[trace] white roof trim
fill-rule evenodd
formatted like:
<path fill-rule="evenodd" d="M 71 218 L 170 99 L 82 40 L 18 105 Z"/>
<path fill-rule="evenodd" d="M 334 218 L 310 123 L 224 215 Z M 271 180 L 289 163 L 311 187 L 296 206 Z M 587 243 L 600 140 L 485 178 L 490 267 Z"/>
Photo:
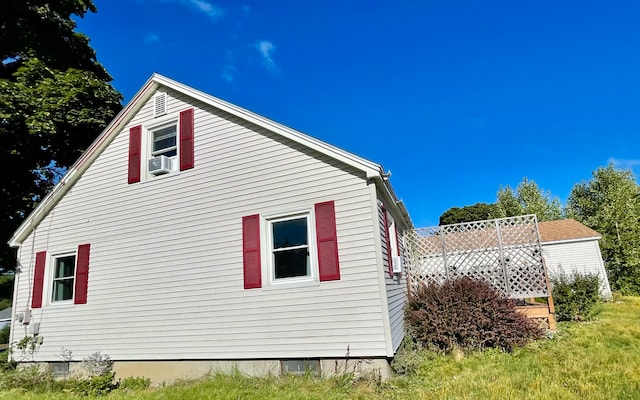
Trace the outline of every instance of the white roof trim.
<path fill-rule="evenodd" d="M 359 170 L 366 172 L 368 178 L 379 177 L 383 171 L 380 165 L 365 159 L 295 130 L 264 117 L 220 99 L 158 74 L 154 74 L 151 79 L 159 84 L 185 94 L 202 102 L 262 127 L 315 150 L 354 167 Z"/>
<path fill-rule="evenodd" d="M 541 241 L 541 245 L 547 245 L 562 244 L 576 242 L 589 241 L 600 240 L 602 236 L 591 236 L 593 237 L 589 237 L 570 239 L 566 239 L 547 241 Z"/>
<path fill-rule="evenodd" d="M 382 166 L 307 135 L 237 106 L 158 74 L 154 74 L 88 148 L 52 190 L 26 219 L 14 233 L 8 243 L 13 247 L 19 246 L 31 232 L 58 202 L 135 115 L 160 85 L 169 88 L 264 128 L 342 162 L 364 172 L 367 178 L 377 178 L 390 190 L 390 185 L 383 178 L 383 171 Z"/>

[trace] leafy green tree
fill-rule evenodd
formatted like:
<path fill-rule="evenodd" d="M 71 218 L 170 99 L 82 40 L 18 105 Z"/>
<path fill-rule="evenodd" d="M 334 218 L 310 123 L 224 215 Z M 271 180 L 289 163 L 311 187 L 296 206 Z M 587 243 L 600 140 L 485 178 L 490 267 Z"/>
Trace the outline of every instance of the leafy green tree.
<path fill-rule="evenodd" d="M 9 343 L 10 333 L 10 325 L 3 326 L 5 327 L 0 328 L 0 344 L 7 344 Z"/>
<path fill-rule="evenodd" d="M 503 188 L 501 187 L 497 193 L 497 200 L 495 204 L 495 211 L 496 209 L 495 218 L 501 218 L 515 216 L 526 214 L 524 211 L 516 193 L 508 185 Z"/>
<path fill-rule="evenodd" d="M 6 244 L 12 233 L 72 163 L 76 160 L 121 108 L 122 97 L 111 85 L 112 78 L 98 62 L 87 37 L 74 31 L 76 27 L 71 15 L 83 16 L 88 12 L 97 11 L 91 0 L 64 0 L 46 1 L 4 0 L 0 14 L 0 169 L 6 172 L 0 178 L 0 268 L 13 269 L 15 265 L 15 254 Z"/>
<path fill-rule="evenodd" d="M 0 310 L 4 309 L 11 306 L 13 297 L 14 281 L 14 275 L 2 275 L 0 278 Z"/>
<path fill-rule="evenodd" d="M 497 194 L 496 211 L 495 216 L 500 218 L 531 214 L 536 214 L 538 221 L 557 220 L 563 218 L 563 212 L 562 205 L 557 197 L 552 197 L 551 193 L 543 191 L 535 182 L 524 177 L 517 187 L 515 191 L 508 186 L 499 189 Z"/>
<path fill-rule="evenodd" d="M 567 202 L 567 214 L 603 235 L 600 244 L 603 257 L 605 261 L 611 283 L 615 289 L 621 290 L 626 294 L 640 294 L 640 189 L 633 174 L 630 170 L 617 169 L 612 165 L 596 169 L 592 174 L 592 179 L 574 185 Z"/>
<path fill-rule="evenodd" d="M 491 219 L 496 212 L 495 204 L 477 203 L 476 204 L 460 208 L 458 207 L 454 207 L 449 209 L 442 214 L 439 219 L 439 225 L 455 224 L 458 223 L 483 220 Z"/>

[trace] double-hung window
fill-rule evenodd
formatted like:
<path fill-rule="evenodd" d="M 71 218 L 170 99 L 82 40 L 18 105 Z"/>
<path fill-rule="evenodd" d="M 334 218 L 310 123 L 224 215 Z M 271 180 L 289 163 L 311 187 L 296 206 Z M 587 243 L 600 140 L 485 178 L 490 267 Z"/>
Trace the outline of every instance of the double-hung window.
<path fill-rule="evenodd" d="M 170 158 L 177 156 L 177 126 L 175 122 L 171 124 L 155 129 L 151 131 L 152 141 L 152 147 L 151 156 L 155 157 L 163 155 Z"/>
<path fill-rule="evenodd" d="M 33 278 L 31 307 L 35 309 L 40 308 L 44 305 L 49 304 L 73 302 L 73 304 L 86 304 L 89 284 L 89 267 L 91 248 L 91 243 L 79 244 L 76 251 L 55 252 L 53 256 L 49 256 L 46 250 L 36 252 Z"/>
<path fill-rule="evenodd" d="M 338 252 L 338 242 L 336 226 L 335 205 L 332 200 L 314 204 L 312 209 L 295 211 L 284 214 L 262 216 L 258 214 L 249 215 L 242 217 L 242 258 L 245 289 L 254 289 L 263 287 L 263 283 L 266 279 L 266 285 L 278 286 L 282 288 L 300 285 L 305 286 L 323 282 L 340 280 L 340 270 Z"/>
<path fill-rule="evenodd" d="M 76 254 L 67 254 L 54 257 L 53 268 L 52 302 L 69 300 L 73 299 L 76 267 Z"/>
<path fill-rule="evenodd" d="M 267 227 L 269 231 L 269 243 L 270 270 L 272 282 L 287 280 L 303 280 L 306 278 L 312 279 L 313 275 L 311 265 L 311 233 L 309 227 L 309 214 L 298 215 L 276 218 L 267 220 Z"/>

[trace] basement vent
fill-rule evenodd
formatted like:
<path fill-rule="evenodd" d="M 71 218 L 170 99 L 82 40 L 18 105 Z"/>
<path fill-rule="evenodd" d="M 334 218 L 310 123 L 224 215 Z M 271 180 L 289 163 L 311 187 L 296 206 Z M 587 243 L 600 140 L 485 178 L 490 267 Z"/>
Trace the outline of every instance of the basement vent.
<path fill-rule="evenodd" d="M 281 370 L 282 374 L 301 375 L 308 374 L 318 376 L 320 375 L 320 361 L 316 359 L 299 359 L 295 360 L 281 360 Z"/>
<path fill-rule="evenodd" d="M 167 113 L 167 97 L 166 93 L 156 93 L 154 99 L 154 117 L 156 117 L 164 115 Z"/>
<path fill-rule="evenodd" d="M 69 362 L 49 362 L 48 364 L 50 372 L 51 372 L 54 377 L 67 377 L 69 374 Z"/>

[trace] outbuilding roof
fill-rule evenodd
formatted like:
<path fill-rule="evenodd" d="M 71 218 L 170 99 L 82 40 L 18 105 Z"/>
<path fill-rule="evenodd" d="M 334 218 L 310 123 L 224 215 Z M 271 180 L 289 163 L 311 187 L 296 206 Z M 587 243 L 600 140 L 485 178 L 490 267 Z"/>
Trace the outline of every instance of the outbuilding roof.
<path fill-rule="evenodd" d="M 2 310 L 0 310 L 0 321 L 4 321 L 8 320 L 10 321 L 12 317 L 12 307 L 9 307 Z"/>
<path fill-rule="evenodd" d="M 542 243 L 593 238 L 594 239 L 601 239 L 601 234 L 594 230 L 573 219 L 565 219 L 563 220 L 547 221 L 539 222 L 538 226 L 540 237 Z"/>

